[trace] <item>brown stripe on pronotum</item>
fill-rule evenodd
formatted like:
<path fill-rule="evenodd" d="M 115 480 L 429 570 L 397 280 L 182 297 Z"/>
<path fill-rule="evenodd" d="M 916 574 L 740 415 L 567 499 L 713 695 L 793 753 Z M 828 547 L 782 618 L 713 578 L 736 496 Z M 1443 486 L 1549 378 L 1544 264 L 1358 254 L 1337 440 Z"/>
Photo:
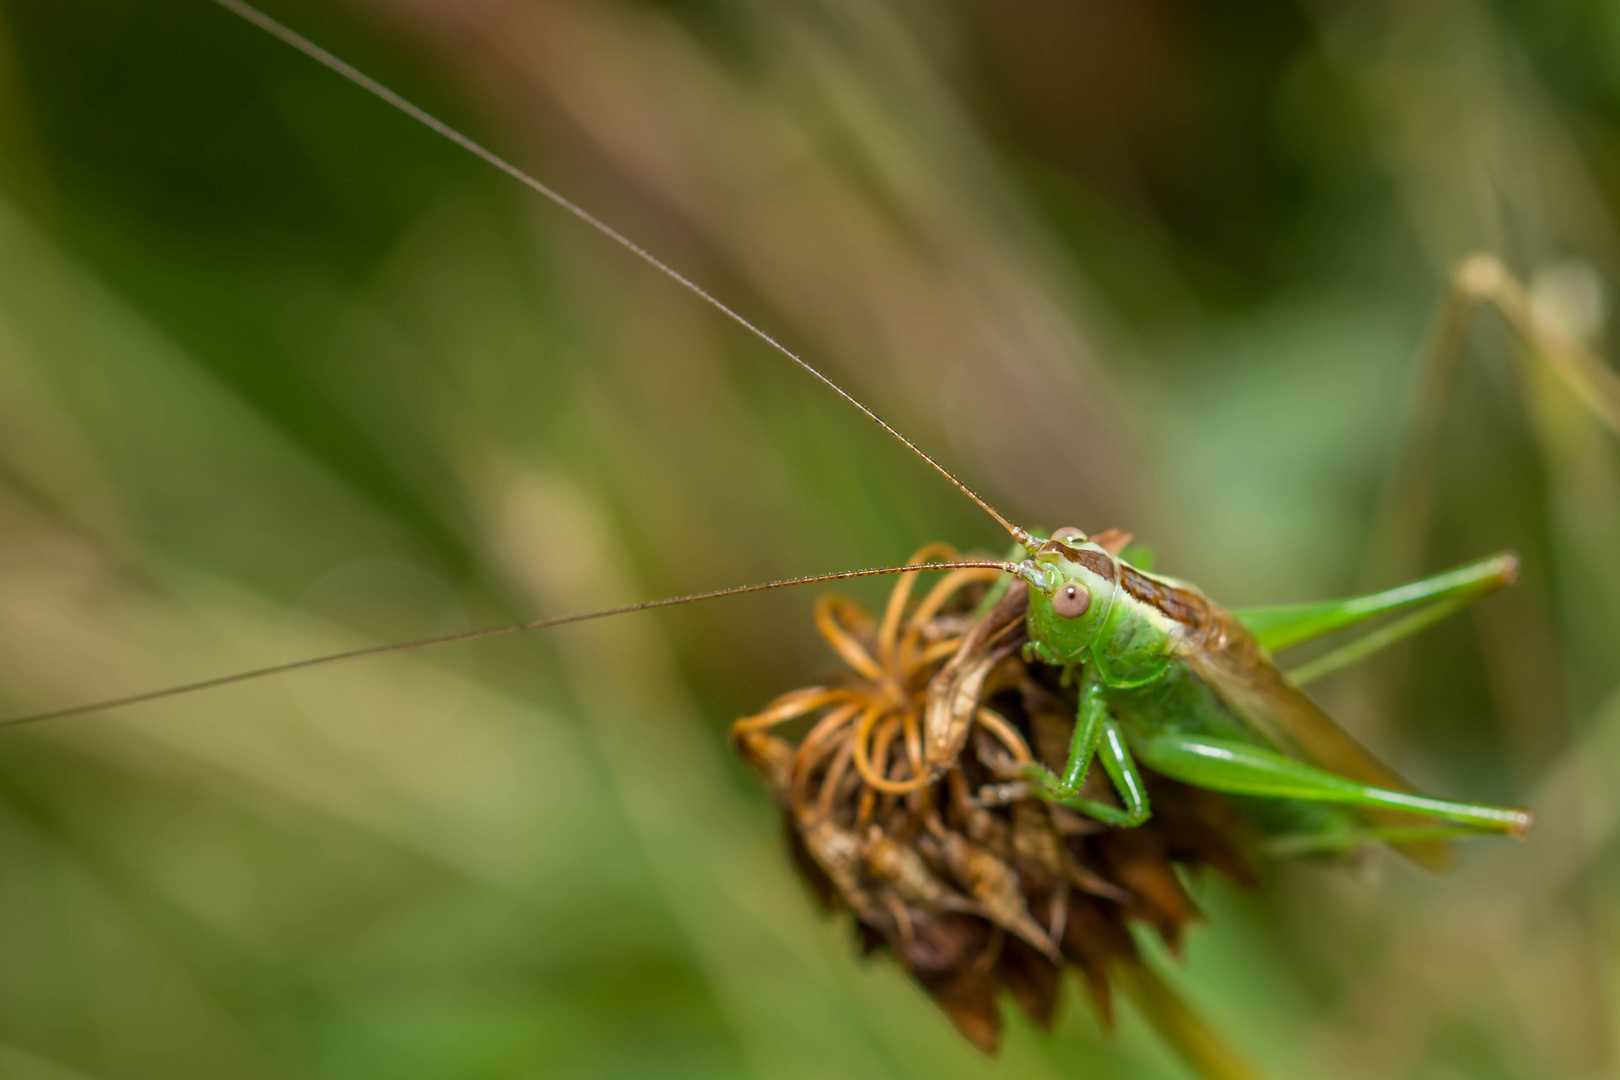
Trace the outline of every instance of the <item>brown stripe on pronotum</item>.
<path fill-rule="evenodd" d="M 1117 580 L 1116 564 L 1107 554 L 1092 549 L 1071 547 L 1059 539 L 1052 539 L 1043 544 L 1039 550 L 1039 554 L 1054 554 L 1085 567 L 1094 573 L 1108 580 Z"/>
<path fill-rule="evenodd" d="M 1173 620 L 1192 627 L 1201 627 L 1208 620 L 1208 603 L 1195 593 L 1154 580 L 1125 563 L 1114 560 L 1106 553 L 1090 548 L 1070 547 L 1059 532 L 1039 548 L 1040 554 L 1054 554 L 1080 565 L 1105 579 L 1119 582 L 1133 598 L 1148 604 Z"/>
<path fill-rule="evenodd" d="M 1159 582 L 1137 571 L 1128 565 L 1122 565 L 1121 581 L 1128 594 L 1138 600 L 1151 605 L 1171 619 L 1191 627 L 1202 627 L 1208 619 L 1209 609 L 1208 603 L 1195 593 Z"/>

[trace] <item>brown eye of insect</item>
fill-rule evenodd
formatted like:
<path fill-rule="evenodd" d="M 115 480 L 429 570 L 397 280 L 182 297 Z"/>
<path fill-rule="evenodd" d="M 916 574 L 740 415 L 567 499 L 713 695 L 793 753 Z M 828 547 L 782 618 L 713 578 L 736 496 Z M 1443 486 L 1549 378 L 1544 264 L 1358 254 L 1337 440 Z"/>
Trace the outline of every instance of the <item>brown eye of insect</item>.
<path fill-rule="evenodd" d="M 1081 529 L 1074 527 L 1063 527 L 1052 534 L 1051 539 L 1067 544 L 1072 544 L 1076 542 L 1085 542 L 1086 536 Z"/>
<path fill-rule="evenodd" d="M 1091 596 L 1088 590 L 1078 584 L 1070 583 L 1058 591 L 1052 602 L 1053 609 L 1059 616 L 1070 619 L 1077 618 L 1087 611 L 1091 602 Z"/>

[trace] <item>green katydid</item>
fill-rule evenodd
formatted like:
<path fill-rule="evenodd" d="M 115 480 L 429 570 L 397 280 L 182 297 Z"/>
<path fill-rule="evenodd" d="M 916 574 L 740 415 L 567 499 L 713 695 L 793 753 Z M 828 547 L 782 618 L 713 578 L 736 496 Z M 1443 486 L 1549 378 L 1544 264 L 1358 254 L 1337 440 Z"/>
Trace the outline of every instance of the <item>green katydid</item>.
<path fill-rule="evenodd" d="M 1417 794 L 1330 719 L 1272 661 L 1268 649 L 1300 644 L 1380 614 L 1417 609 L 1374 642 L 1381 646 L 1517 578 L 1518 560 L 1507 553 L 1395 589 L 1347 600 L 1231 613 L 1216 606 L 1190 585 L 1140 571 L 1069 528 L 1035 547 L 1017 571 L 1030 588 L 1028 651 L 1035 659 L 1070 670 L 1080 681 L 1080 704 L 1069 759 L 1061 776 L 1031 765 L 1023 782 L 1036 795 L 1063 803 L 1113 825 L 1132 826 L 1152 813 L 1136 760 L 1182 782 L 1274 805 L 1255 807 L 1266 828 L 1291 850 L 1326 850 L 1385 840 L 1428 865 L 1445 865 L 1447 837 L 1483 832 L 1525 833 L 1532 819 L 1525 810 L 1435 799 Z M 1080 794 L 1092 758 L 1101 763 L 1119 796 L 1119 807 Z M 1319 674 L 1365 651 L 1353 642 L 1312 665 Z M 1359 809 L 1368 820 L 1318 812 L 1313 804 Z"/>

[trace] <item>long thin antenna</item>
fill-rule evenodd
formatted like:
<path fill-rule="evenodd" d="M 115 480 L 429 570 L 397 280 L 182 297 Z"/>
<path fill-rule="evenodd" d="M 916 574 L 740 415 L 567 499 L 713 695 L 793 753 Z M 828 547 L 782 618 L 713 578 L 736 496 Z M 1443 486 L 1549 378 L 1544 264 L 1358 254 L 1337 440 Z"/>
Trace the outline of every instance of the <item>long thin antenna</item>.
<path fill-rule="evenodd" d="M 581 622 L 647 610 L 786 587 L 882 575 L 956 569 L 993 569 L 1016 574 L 1019 568 L 1016 563 L 988 560 L 966 560 L 824 573 L 635 603 L 611 608 L 470 631 L 414 641 L 372 646 L 255 669 L 152 691 L 0 720 L 1 729 L 133 705 L 352 659 L 449 644 Z"/>
<path fill-rule="evenodd" d="M 804 359 L 683 274 L 571 200 L 467 136 L 243 0 L 216 0 L 218 4 L 257 26 L 503 172 L 593 228 L 667 276 L 804 369 L 922 459 L 991 516 L 1021 544 L 1028 545 L 1031 535 L 1010 520 L 927 453 Z"/>

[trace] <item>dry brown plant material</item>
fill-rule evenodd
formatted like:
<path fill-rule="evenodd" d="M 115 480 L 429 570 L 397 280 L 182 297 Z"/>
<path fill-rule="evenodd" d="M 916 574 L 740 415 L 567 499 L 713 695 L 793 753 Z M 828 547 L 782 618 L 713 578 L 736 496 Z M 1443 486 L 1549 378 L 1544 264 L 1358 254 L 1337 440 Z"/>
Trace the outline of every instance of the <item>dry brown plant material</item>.
<path fill-rule="evenodd" d="M 1117 829 L 1043 801 L 1017 796 L 1019 766 L 1037 759 L 1061 771 L 1073 726 L 1077 696 L 1054 669 L 1022 659 L 1026 587 L 1017 582 L 992 604 L 995 571 L 959 570 L 946 574 L 916 601 L 912 574 L 897 583 L 880 619 L 845 597 L 825 595 L 816 604 L 815 624 L 850 671 L 834 683 L 789 692 L 732 727 L 732 742 L 781 805 L 791 853 L 815 893 L 830 909 L 850 912 L 865 952 L 890 951 L 974 1044 L 994 1052 L 1001 1033 L 1000 988 L 1043 1027 L 1054 1019 L 1064 966 L 1077 968 L 1092 1005 L 1106 1024 L 1113 1018 L 1112 989 L 1123 965 L 1135 971 L 1140 959 L 1129 925 L 1144 923 L 1176 952 L 1185 926 L 1201 916 L 1182 879 L 1210 867 L 1244 884 L 1252 881 L 1237 814 L 1222 797 L 1147 773 L 1155 815 L 1139 828 Z M 931 731 L 954 750 L 946 768 L 930 768 L 924 741 Z M 918 551 L 913 563 L 957 557 L 953 550 L 938 544 Z M 1113 798 L 1101 782 L 1088 796 Z"/>

